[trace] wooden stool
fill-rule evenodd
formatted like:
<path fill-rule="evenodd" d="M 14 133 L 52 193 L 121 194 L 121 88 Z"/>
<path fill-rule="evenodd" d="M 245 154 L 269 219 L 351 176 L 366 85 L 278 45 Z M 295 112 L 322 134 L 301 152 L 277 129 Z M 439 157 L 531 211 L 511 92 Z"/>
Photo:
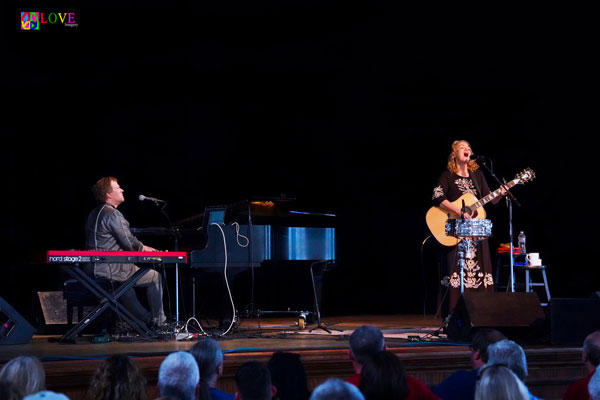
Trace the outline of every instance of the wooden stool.
<path fill-rule="evenodd" d="M 533 287 L 544 287 L 546 294 L 546 302 L 540 304 L 543 306 L 547 306 L 551 298 L 548 283 L 546 272 L 546 266 L 543 265 L 539 266 L 515 266 L 515 269 L 521 270 L 525 270 L 525 292 L 534 292 Z M 531 273 L 537 271 L 541 272 L 542 281 L 533 281 Z"/>

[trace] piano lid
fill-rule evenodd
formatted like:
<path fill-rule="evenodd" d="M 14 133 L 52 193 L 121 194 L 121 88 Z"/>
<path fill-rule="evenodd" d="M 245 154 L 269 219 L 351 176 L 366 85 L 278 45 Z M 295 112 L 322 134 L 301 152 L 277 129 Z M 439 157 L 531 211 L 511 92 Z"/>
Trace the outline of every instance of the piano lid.
<path fill-rule="evenodd" d="M 302 227 L 335 227 L 336 215 L 328 210 L 316 209 L 307 209 L 296 203 L 296 198 L 284 197 L 256 197 L 220 206 L 209 206 L 202 212 L 180 220 L 174 224 L 183 228 L 195 228 L 206 227 L 205 215 L 207 211 L 215 210 L 221 206 L 224 210 L 223 223 L 228 224 L 236 222 L 242 225 L 248 225 L 250 220 L 253 225 L 268 225 Z M 209 212 L 208 219 L 212 218 Z"/>
<path fill-rule="evenodd" d="M 303 227 L 334 227 L 336 215 L 330 212 L 325 212 L 322 210 L 311 210 L 299 208 L 294 199 L 286 198 L 279 199 L 267 198 L 261 198 L 237 202 L 227 207 L 225 219 L 226 223 L 236 222 L 247 225 L 249 220 L 248 215 L 248 211 L 250 211 L 252 224 Z"/>

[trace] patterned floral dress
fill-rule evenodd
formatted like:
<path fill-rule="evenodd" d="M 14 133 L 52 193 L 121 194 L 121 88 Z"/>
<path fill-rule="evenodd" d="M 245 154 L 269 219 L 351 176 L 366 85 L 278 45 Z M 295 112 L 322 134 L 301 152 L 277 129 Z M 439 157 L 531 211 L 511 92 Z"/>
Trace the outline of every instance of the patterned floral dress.
<path fill-rule="evenodd" d="M 437 185 L 434 189 L 432 199 L 435 206 L 439 206 L 442 201 L 447 200 L 451 202 L 455 201 L 464 194 L 472 192 L 478 199 L 490 193 L 489 187 L 481 170 L 472 172 L 470 177 L 462 177 L 447 170 L 441 174 Z M 493 291 L 492 265 L 491 260 L 488 239 L 474 243 L 469 242 L 469 248 L 465 255 L 466 267 L 464 278 L 465 291 Z M 458 250 L 456 246 L 446 248 L 446 260 L 449 276 L 449 311 L 453 310 L 460 295 L 460 273 L 458 263 Z M 479 187 L 482 193 L 477 192 Z M 472 181 L 476 179 L 476 184 Z"/>

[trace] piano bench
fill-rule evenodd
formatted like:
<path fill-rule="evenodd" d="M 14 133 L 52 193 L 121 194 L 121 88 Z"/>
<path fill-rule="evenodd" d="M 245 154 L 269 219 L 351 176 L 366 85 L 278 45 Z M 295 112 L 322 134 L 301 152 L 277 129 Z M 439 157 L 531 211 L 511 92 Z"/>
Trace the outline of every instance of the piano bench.
<path fill-rule="evenodd" d="M 75 279 L 69 279 L 63 283 L 63 297 L 67 303 L 67 323 L 70 328 L 73 324 L 73 312 L 75 307 L 77 307 L 78 322 L 83 319 L 84 306 L 95 307 L 100 303 L 100 300 L 77 280 Z M 102 279 L 94 279 L 104 290 L 111 292 L 112 290 L 112 286 L 110 280 Z M 114 288 L 118 287 L 117 283 Z"/>

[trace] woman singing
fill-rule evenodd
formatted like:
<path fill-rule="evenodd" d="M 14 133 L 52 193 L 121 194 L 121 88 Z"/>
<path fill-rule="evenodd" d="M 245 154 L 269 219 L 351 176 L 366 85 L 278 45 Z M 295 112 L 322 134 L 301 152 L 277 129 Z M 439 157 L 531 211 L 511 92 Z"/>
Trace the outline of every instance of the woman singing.
<path fill-rule="evenodd" d="M 469 143 L 463 139 L 452 142 L 452 149 L 448 161 L 447 170 L 442 173 L 436 186 L 433 191 L 433 203 L 447 213 L 449 213 L 455 218 L 473 218 L 468 212 L 461 213 L 461 207 L 451 204 L 464 194 L 471 193 L 478 199 L 490 193 L 489 187 L 484 176 L 477 163 L 469 158 L 473 154 Z M 468 250 L 465 254 L 464 289 L 474 291 L 493 291 L 494 285 L 488 239 L 474 243 L 468 240 Z M 458 246 L 447 247 L 446 261 L 449 274 L 449 311 L 452 312 L 460 296 L 460 272 L 458 264 Z M 501 197 L 497 197 L 492 203 L 497 203 Z"/>

